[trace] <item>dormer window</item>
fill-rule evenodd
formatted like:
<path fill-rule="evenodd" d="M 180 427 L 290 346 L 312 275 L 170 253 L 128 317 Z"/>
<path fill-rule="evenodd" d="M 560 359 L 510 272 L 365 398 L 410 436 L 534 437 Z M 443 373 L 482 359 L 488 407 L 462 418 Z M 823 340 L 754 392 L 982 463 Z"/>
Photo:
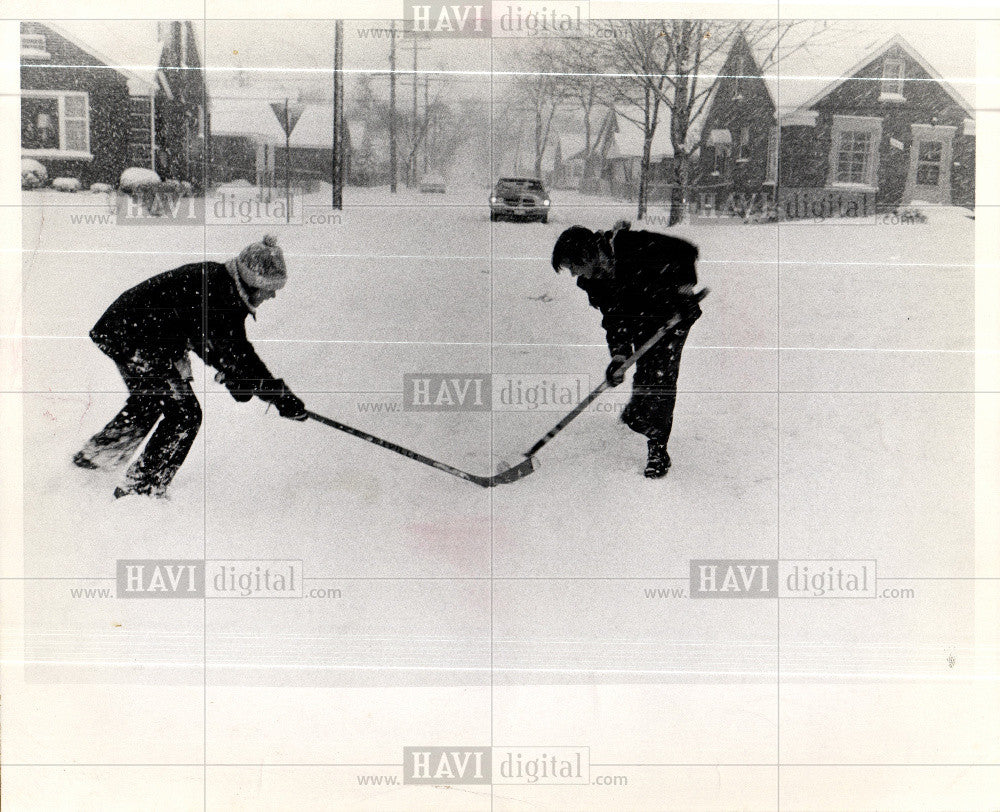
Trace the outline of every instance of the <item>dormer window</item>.
<path fill-rule="evenodd" d="M 47 51 L 46 38 L 43 34 L 28 34 L 22 33 L 20 37 L 21 41 L 20 48 L 20 54 L 23 59 L 51 59 L 51 54 Z"/>
<path fill-rule="evenodd" d="M 881 84 L 880 101 L 905 101 L 903 93 L 904 77 L 904 62 L 897 58 L 886 58 L 883 62 L 883 67 Z"/>

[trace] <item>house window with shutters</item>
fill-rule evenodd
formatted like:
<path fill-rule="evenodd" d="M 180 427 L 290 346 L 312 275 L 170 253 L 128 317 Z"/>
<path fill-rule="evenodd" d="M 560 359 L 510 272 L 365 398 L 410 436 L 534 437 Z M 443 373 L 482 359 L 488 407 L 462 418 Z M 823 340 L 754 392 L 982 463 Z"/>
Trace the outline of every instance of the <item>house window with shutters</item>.
<path fill-rule="evenodd" d="M 21 147 L 23 155 L 42 157 L 92 158 L 89 151 L 89 109 L 87 92 L 23 90 L 21 96 Z"/>

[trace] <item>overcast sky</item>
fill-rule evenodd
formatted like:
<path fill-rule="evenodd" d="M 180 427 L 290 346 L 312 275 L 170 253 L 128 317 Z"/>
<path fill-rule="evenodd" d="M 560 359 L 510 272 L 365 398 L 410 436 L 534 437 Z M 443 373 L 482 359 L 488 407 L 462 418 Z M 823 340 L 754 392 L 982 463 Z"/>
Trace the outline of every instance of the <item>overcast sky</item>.
<path fill-rule="evenodd" d="M 211 93 L 220 99 L 230 93 L 237 69 L 243 68 L 252 85 L 268 96 L 276 89 L 306 87 L 329 96 L 332 83 L 334 22 L 325 20 L 252 21 L 195 21 L 195 29 L 203 40 Z M 796 81 L 796 77 L 831 80 L 844 75 L 867 50 L 899 32 L 971 103 L 975 101 L 975 24 L 958 21 L 866 21 L 838 23 L 860 32 L 841 47 L 817 51 L 788 60 L 782 71 L 783 80 Z M 490 95 L 490 65 L 517 64 L 507 57 L 516 45 L 510 40 L 437 37 L 419 44 L 418 71 L 447 71 L 453 83 L 470 95 Z M 155 24 L 138 22 L 65 21 L 61 25 L 117 64 L 130 64 L 147 52 L 137 44 L 155 35 Z M 364 30 L 386 28 L 386 21 L 349 21 L 345 23 L 344 66 L 350 72 L 388 70 L 389 39 Z M 397 50 L 398 70 L 412 71 L 413 51 L 410 41 L 402 41 Z M 404 75 L 401 92 L 407 92 L 408 82 Z M 386 79 L 376 83 L 376 87 L 388 88 Z"/>

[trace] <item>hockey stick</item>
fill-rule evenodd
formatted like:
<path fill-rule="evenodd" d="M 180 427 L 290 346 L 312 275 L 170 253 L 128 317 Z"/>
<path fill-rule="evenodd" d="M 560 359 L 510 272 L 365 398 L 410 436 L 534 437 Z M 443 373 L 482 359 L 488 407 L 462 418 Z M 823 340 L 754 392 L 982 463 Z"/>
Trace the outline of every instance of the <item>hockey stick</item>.
<path fill-rule="evenodd" d="M 502 484 L 509 484 L 525 477 L 535 470 L 533 458 L 540 450 L 580 414 L 611 385 L 605 379 L 575 407 L 525 453 L 523 461 L 492 477 L 491 485 Z M 623 363 L 620 368 L 623 373 L 629 369 L 670 331 L 674 329 L 684 318 L 684 314 L 677 314 L 661 327 L 627 359 Z M 701 301 L 709 291 L 707 287 L 694 294 L 696 301 Z"/>
<path fill-rule="evenodd" d="M 490 487 L 494 484 L 494 477 L 485 477 L 469 473 L 396 444 L 314 412 L 307 410 L 306 414 L 313 420 L 414 460 L 485 488 Z"/>

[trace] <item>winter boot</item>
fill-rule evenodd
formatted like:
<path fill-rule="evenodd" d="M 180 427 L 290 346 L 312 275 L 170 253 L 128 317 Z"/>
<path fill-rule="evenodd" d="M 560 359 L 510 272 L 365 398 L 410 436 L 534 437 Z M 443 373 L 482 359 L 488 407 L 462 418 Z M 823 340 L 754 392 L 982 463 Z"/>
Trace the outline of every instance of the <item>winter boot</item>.
<path fill-rule="evenodd" d="M 169 498 L 166 493 L 166 486 L 158 486 L 147 484 L 126 484 L 128 485 L 116 487 L 113 495 L 117 499 L 131 495 L 143 495 L 155 498 L 165 499 Z"/>
<path fill-rule="evenodd" d="M 671 464 L 670 458 L 667 452 L 667 444 L 663 441 L 649 439 L 648 444 L 648 458 L 646 467 L 643 475 L 648 478 L 661 478 L 665 476 Z"/>
<path fill-rule="evenodd" d="M 81 450 L 74 455 L 72 459 L 73 464 L 81 468 L 89 470 L 95 470 L 100 467 L 94 462 Z"/>

